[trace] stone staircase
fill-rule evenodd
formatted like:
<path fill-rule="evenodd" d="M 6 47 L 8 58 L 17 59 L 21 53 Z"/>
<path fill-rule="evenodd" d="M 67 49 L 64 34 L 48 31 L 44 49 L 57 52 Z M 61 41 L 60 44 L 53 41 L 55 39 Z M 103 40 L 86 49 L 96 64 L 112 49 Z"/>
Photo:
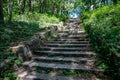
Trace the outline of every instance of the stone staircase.
<path fill-rule="evenodd" d="M 97 73 L 101 72 L 101 70 L 97 68 L 94 64 L 95 62 L 95 58 L 96 54 L 92 51 L 91 46 L 89 43 L 89 39 L 87 38 L 87 34 L 82 30 L 80 30 L 80 27 L 71 27 L 67 26 L 65 30 L 59 31 L 57 32 L 57 36 L 54 40 L 48 41 L 45 42 L 39 49 L 34 52 L 34 56 L 33 56 L 31 61 L 28 61 L 24 63 L 24 68 L 25 66 L 26 71 L 23 72 L 18 75 L 19 79 L 20 80 L 95 80 L 96 76 L 95 73 Z"/>

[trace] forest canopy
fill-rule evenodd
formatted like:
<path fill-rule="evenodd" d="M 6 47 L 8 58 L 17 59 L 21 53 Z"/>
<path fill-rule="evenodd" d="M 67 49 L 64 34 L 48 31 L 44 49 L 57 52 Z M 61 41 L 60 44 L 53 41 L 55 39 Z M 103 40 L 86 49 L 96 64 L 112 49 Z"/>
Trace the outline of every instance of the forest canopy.
<path fill-rule="evenodd" d="M 11 22 L 12 18 L 12 15 L 16 14 L 18 15 L 27 13 L 31 12 L 32 13 L 45 13 L 55 15 L 53 14 L 63 15 L 67 15 L 74 11 L 75 11 L 75 9 L 79 8 L 83 11 L 86 10 L 90 10 L 91 8 L 96 9 L 104 5 L 107 5 L 113 3 L 115 4 L 118 3 L 118 0 L 0 0 L 0 20 L 1 18 L 0 22 L 3 23 L 4 23 L 4 19 L 8 21 L 9 22 Z"/>

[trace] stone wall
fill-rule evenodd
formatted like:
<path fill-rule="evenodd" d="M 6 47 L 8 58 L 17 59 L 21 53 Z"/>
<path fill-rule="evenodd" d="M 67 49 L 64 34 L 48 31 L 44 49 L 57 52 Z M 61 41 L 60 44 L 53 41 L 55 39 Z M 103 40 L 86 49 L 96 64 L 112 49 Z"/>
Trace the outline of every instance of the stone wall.
<path fill-rule="evenodd" d="M 52 33 L 56 33 L 59 29 L 58 28 L 60 27 L 56 26 L 49 26 L 51 27 L 47 27 L 45 30 L 45 31 L 37 33 L 29 40 L 24 42 L 19 43 L 17 46 L 11 47 L 10 48 L 11 52 L 15 55 L 22 61 L 24 62 L 25 61 L 30 60 L 34 51 L 39 48 L 42 44 L 43 43 L 45 43 L 43 42 L 47 40 L 47 36 L 50 35 L 55 35 Z"/>

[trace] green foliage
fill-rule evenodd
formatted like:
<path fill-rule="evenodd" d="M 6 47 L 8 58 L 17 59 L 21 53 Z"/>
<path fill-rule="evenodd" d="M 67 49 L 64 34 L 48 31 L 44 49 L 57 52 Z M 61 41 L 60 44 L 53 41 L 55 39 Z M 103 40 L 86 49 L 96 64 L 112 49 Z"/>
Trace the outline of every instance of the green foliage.
<path fill-rule="evenodd" d="M 22 66 L 22 62 L 19 60 L 18 60 L 16 56 L 12 56 L 14 55 L 10 52 L 9 51 L 5 52 L 0 52 L 0 63 L 2 63 L 2 69 L 0 66 L 1 71 L 0 69 L 0 73 L 3 73 L 1 74 L 0 74 L 1 78 L 0 76 L 0 80 L 16 80 L 17 76 L 15 75 L 14 70 Z M 3 62 L 4 62 L 4 63 L 3 64 Z"/>
<path fill-rule="evenodd" d="M 16 41 L 17 40 L 21 40 L 19 39 L 24 40 L 26 39 L 24 38 L 29 38 L 31 36 L 37 31 L 39 30 L 39 28 L 38 24 L 33 23 L 19 22 L 13 22 L 12 24 L 2 25 L 0 29 L 1 29 L 0 38 L 1 36 L 0 43 L 0 50 L 5 47 L 7 46 L 12 42 Z"/>
<path fill-rule="evenodd" d="M 10 53 L 12 52 L 7 51 L 6 53 L 5 48 L 10 45 L 12 46 L 16 45 L 19 41 L 22 41 L 27 40 L 36 33 L 40 31 L 40 30 L 44 30 L 42 29 L 51 25 L 57 24 L 59 21 L 59 19 L 54 16 L 53 16 L 46 14 L 36 14 L 28 13 L 30 14 L 20 15 L 14 15 L 13 20 L 14 20 L 11 24 L 7 23 L 3 25 L 0 25 L 0 63 L 4 62 L 7 58 L 9 60 L 8 62 L 4 64 L 0 72 L 0 79 L 3 80 L 16 80 L 17 76 L 14 74 L 14 70 L 18 67 L 18 68 L 22 66 L 22 62 L 21 61 L 17 59 L 17 57 L 12 54 Z M 48 33 L 47 38 L 47 39 L 51 39 L 52 37 L 52 33 Z"/>
<path fill-rule="evenodd" d="M 59 19 L 54 16 L 53 16 L 46 14 L 36 14 L 28 13 L 30 14 L 22 15 L 14 15 L 13 20 L 14 18 L 14 22 L 10 23 L 12 24 L 0 25 L 1 29 L 0 27 L 0 38 L 1 36 L 0 43 L 0 50 L 6 46 L 7 46 L 12 42 L 16 41 L 17 40 L 23 40 L 27 39 L 33 35 L 35 35 L 33 34 L 41 30 L 41 28 L 43 28 L 47 27 L 51 25 L 57 24 L 59 21 Z"/>
<path fill-rule="evenodd" d="M 110 6 L 104 6 L 104 7 L 97 10 L 92 11 L 91 10 L 89 14 L 89 12 L 85 12 L 82 16 L 83 22 L 83 24 L 86 30 L 89 35 L 89 37 L 94 49 L 98 54 L 98 56 L 100 63 L 101 67 L 102 67 L 106 70 L 107 74 L 111 75 L 113 79 L 119 79 L 120 75 L 119 72 L 120 74 L 120 60 L 116 54 L 118 54 L 120 49 L 120 21 L 119 23 L 120 19 L 120 5 L 115 5 L 117 6 L 112 5 Z"/>
<path fill-rule="evenodd" d="M 67 71 L 68 70 L 63 70 L 62 74 L 63 73 L 65 75 L 70 75 L 68 76 L 72 75 L 71 76 L 76 74 L 77 73 L 73 70 Z"/>
<path fill-rule="evenodd" d="M 40 28 L 42 28 L 55 24 L 59 22 L 59 19 L 57 18 L 53 15 L 46 14 L 32 13 L 26 13 L 28 14 L 20 15 L 14 15 L 13 20 L 17 21 L 21 21 L 30 23 L 34 23 L 38 24 Z"/>
<path fill-rule="evenodd" d="M 62 21 L 69 20 L 69 16 L 66 14 L 61 15 L 59 14 L 55 14 L 56 17 L 60 19 L 60 21 Z"/>

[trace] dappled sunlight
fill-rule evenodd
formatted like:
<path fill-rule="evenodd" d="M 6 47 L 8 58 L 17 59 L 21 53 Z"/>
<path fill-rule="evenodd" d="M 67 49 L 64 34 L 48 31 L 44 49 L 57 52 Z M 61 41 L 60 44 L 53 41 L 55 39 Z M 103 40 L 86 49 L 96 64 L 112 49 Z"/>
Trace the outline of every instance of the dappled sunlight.
<path fill-rule="evenodd" d="M 120 1 L 118 0 L 61 0 L 1 0 L 0 3 L 0 80 L 111 80 L 120 80 L 120 43 Z"/>
<path fill-rule="evenodd" d="M 50 17 L 48 13 L 48 15 L 46 14 L 38 14 L 28 13 L 30 14 L 25 14 L 21 16 L 22 15 L 18 16 L 20 15 L 15 15 L 13 18 L 13 20 L 17 21 L 21 21 L 31 23 L 35 23 L 39 25 L 39 28 L 43 28 L 46 27 L 57 24 L 58 22 L 59 24 L 59 19 L 54 16 L 51 15 Z"/>

